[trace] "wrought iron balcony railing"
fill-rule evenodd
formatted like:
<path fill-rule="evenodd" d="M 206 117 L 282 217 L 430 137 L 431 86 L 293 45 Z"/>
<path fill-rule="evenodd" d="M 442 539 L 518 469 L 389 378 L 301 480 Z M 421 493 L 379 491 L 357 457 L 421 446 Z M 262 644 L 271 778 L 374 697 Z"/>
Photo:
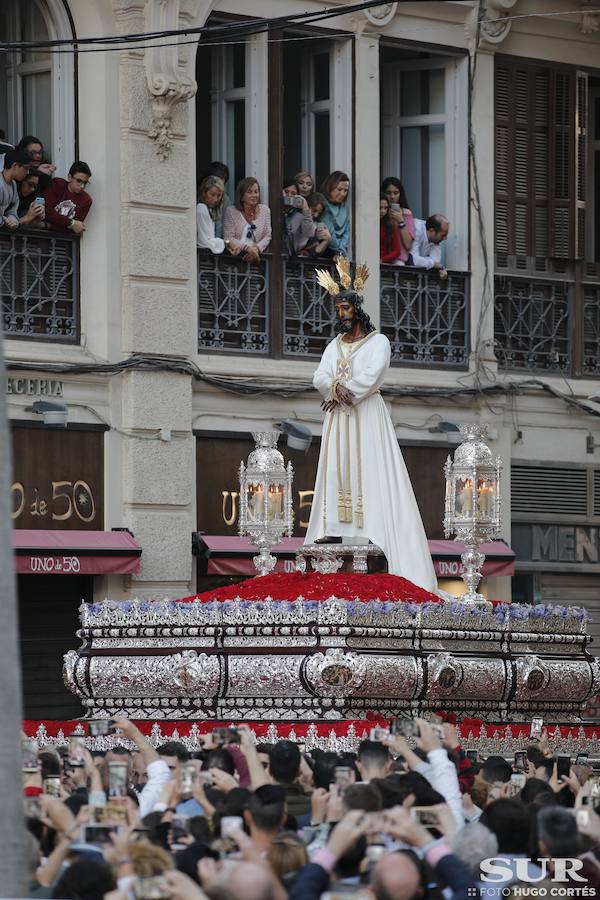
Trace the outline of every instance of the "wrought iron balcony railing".
<path fill-rule="evenodd" d="M 451 271 L 443 281 L 435 271 L 403 266 L 381 265 L 381 330 L 390 340 L 392 351 L 392 364 L 411 364 L 460 368 L 467 368 L 469 353 L 469 273 Z"/>
<path fill-rule="evenodd" d="M 247 264 L 235 256 L 213 256 L 210 252 L 198 251 L 199 352 L 249 353 L 263 356 L 318 359 L 335 332 L 332 300 L 316 281 L 316 268 L 335 268 L 331 260 L 264 256 L 259 264 Z M 392 342 L 393 363 L 467 367 L 469 349 L 468 328 L 469 318 L 468 273 L 451 272 L 446 282 L 440 280 L 436 273 L 405 267 L 382 266 L 381 330 Z"/>
<path fill-rule="evenodd" d="M 562 373 L 573 376 L 596 377 L 600 376 L 600 265 L 581 262 L 568 263 L 547 277 L 530 274 L 497 274 L 495 278 L 495 350 L 500 366 L 507 369 Z"/>
<path fill-rule="evenodd" d="M 79 283 L 78 273 L 79 237 L 67 233 L 29 231 L 22 229 L 12 232 L 4 228 L 0 230 L 0 288 L 5 336 L 12 338 L 30 338 L 67 343 L 77 343 L 79 339 L 80 323 Z"/>

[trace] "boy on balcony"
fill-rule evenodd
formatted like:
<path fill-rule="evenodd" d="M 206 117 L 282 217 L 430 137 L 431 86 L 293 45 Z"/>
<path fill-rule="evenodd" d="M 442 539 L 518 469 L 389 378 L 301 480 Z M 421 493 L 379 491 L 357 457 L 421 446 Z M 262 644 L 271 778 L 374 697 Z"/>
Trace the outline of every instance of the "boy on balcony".
<path fill-rule="evenodd" d="M 81 234 L 86 228 L 84 221 L 92 205 L 92 198 L 85 192 L 91 177 L 91 170 L 87 163 L 80 161 L 75 161 L 69 170 L 68 180 L 54 177 L 44 192 L 46 207 L 46 220 L 49 228 L 59 230 L 69 230 L 76 234 Z"/>
<path fill-rule="evenodd" d="M 12 229 L 18 228 L 19 222 L 17 211 L 19 202 L 17 183 L 23 180 L 28 175 L 30 167 L 33 161 L 31 155 L 25 151 L 11 150 L 5 154 L 2 173 L 0 180 L 0 225 Z"/>

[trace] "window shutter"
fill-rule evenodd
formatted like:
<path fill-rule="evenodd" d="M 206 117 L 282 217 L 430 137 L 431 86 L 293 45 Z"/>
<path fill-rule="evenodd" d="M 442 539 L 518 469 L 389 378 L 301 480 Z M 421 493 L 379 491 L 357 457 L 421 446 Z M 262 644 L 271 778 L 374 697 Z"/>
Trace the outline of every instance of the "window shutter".
<path fill-rule="evenodd" d="M 565 259 L 574 259 L 575 241 L 573 189 L 575 181 L 575 135 L 572 125 L 575 100 L 575 82 L 574 71 L 555 69 L 550 71 L 551 79 L 551 117 L 550 140 L 552 167 L 550 185 L 551 257 Z"/>
<path fill-rule="evenodd" d="M 586 176 L 587 104 L 587 75 L 565 67 L 552 67 L 515 58 L 497 56 L 495 63 L 495 184 L 496 260 L 498 269 L 509 268 L 542 272 L 547 270 L 549 258 L 574 259 L 584 256 Z"/>
<path fill-rule="evenodd" d="M 579 70 L 576 74 L 576 82 L 577 100 L 575 130 L 576 153 L 575 157 L 576 171 L 575 194 L 576 198 L 575 221 L 575 255 L 577 259 L 585 258 L 586 214 L 587 176 L 588 104 L 588 74 Z"/>

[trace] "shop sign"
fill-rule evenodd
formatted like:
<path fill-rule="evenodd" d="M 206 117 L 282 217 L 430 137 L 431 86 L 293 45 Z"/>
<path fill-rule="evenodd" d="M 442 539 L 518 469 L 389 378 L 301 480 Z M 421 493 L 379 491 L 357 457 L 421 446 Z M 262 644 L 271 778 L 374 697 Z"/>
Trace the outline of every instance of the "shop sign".
<path fill-rule="evenodd" d="M 6 380 L 6 393 L 12 395 L 18 395 L 48 397 L 63 397 L 63 382 L 59 380 L 42 378 L 36 378 L 14 377 L 9 376 Z"/>
<path fill-rule="evenodd" d="M 103 432 L 31 428 L 17 426 L 12 429 L 13 445 L 13 481 L 11 487 L 12 504 L 11 517 L 15 528 L 42 529 L 103 529 L 103 497 L 104 493 L 103 450 Z"/>
<path fill-rule="evenodd" d="M 583 525 L 533 524 L 514 523 L 512 529 L 512 546 L 517 555 L 517 559 L 540 563 L 559 564 L 563 563 L 598 564 L 600 560 L 600 527 Z"/>

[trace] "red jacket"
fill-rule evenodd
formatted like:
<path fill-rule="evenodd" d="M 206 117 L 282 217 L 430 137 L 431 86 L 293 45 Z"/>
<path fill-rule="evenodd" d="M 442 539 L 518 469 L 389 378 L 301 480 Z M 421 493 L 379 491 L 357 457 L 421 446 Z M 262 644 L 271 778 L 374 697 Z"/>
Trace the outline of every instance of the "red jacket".
<path fill-rule="evenodd" d="M 92 198 L 85 192 L 77 194 L 68 191 L 68 182 L 61 178 L 53 178 L 45 190 L 44 194 L 46 211 L 45 212 L 45 220 L 52 229 L 67 230 L 70 222 L 73 218 L 83 222 L 92 206 Z M 56 207 L 61 203 L 70 201 L 74 206 L 71 214 L 65 215 L 56 211 Z"/>
<path fill-rule="evenodd" d="M 400 237 L 398 229 L 395 222 L 392 222 L 391 239 L 388 247 L 388 235 L 386 226 L 384 222 L 380 222 L 380 261 L 384 263 L 392 263 L 400 257 L 401 251 Z"/>

